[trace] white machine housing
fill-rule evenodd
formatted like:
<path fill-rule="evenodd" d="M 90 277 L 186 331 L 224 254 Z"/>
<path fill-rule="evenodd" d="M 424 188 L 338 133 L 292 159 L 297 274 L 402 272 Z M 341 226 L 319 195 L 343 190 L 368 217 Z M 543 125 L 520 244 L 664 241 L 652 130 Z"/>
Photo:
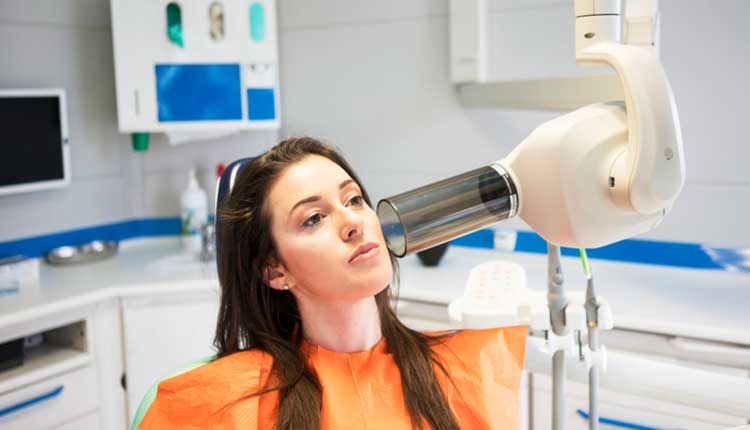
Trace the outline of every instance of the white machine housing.
<path fill-rule="evenodd" d="M 626 45 L 610 38 L 618 35 L 619 16 L 606 15 L 602 17 L 586 17 L 584 22 L 577 22 L 577 61 L 582 64 L 611 66 L 617 74 L 625 97 L 624 102 L 605 102 L 584 107 L 543 124 L 536 129 L 505 158 L 499 161 L 512 177 L 519 191 L 519 216 L 546 240 L 560 246 L 589 248 L 602 246 L 646 232 L 654 228 L 670 210 L 684 183 L 685 172 L 682 140 L 676 106 L 668 80 L 651 43 Z M 654 36 L 652 20 L 630 32 L 630 37 L 639 42 Z"/>

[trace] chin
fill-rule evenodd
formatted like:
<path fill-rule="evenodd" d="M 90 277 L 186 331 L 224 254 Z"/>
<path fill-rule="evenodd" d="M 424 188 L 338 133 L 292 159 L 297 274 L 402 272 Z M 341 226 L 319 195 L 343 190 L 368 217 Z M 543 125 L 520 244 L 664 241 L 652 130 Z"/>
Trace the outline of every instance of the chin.
<path fill-rule="evenodd" d="M 382 291 L 390 285 L 393 279 L 393 273 L 391 269 L 390 263 L 386 266 L 380 267 L 365 279 L 360 279 L 360 280 L 357 290 L 364 296 L 368 297 L 376 295 Z"/>
<path fill-rule="evenodd" d="M 378 268 L 378 273 L 377 280 L 373 280 L 373 286 L 377 285 L 377 290 L 374 294 L 378 293 L 390 285 L 393 281 L 393 269 L 389 258 L 382 266 Z"/>

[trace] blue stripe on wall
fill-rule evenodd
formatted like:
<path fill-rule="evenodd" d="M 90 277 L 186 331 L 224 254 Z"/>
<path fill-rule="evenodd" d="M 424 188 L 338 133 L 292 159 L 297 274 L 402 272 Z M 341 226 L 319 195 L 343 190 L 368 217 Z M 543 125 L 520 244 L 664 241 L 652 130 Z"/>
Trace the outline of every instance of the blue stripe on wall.
<path fill-rule="evenodd" d="M 661 265 L 688 268 L 709 269 L 725 269 L 725 265 L 720 264 L 709 256 L 704 247 L 699 244 L 636 239 L 628 239 L 606 246 L 594 249 L 587 249 L 587 254 L 589 258 L 635 263 Z M 547 243 L 543 238 L 534 232 L 526 231 L 516 231 L 517 236 L 514 251 L 520 252 L 547 254 Z M 453 245 L 494 249 L 494 231 L 490 229 L 484 229 L 451 241 Z M 561 252 L 563 256 L 579 257 L 579 249 L 562 247 Z"/>
<path fill-rule="evenodd" d="M 588 256 L 593 259 L 700 269 L 715 269 L 739 272 L 750 272 L 750 253 L 747 249 L 735 248 L 725 248 L 711 249 L 696 243 L 684 243 L 637 239 L 630 239 L 600 248 L 587 250 Z M 95 240 L 114 240 L 119 241 L 141 237 L 180 235 L 180 217 L 162 217 L 130 220 L 4 242 L 0 242 L 0 258 L 9 256 L 20 255 L 34 258 L 43 256 L 52 248 L 68 245 L 77 245 Z M 547 249 L 545 240 L 532 231 L 516 231 L 515 252 L 546 254 Z M 453 245 L 490 249 L 494 249 L 494 230 L 484 229 L 452 241 Z M 578 257 L 578 249 L 562 248 L 561 253 L 566 256 Z"/>
<path fill-rule="evenodd" d="M 34 258 L 43 256 L 50 250 L 56 247 L 69 245 L 73 246 L 96 240 L 111 240 L 118 241 L 140 237 L 174 235 L 180 235 L 180 217 L 165 217 L 161 218 L 137 219 L 61 232 L 4 242 L 0 242 L 0 258 L 9 256 L 20 255 Z"/>

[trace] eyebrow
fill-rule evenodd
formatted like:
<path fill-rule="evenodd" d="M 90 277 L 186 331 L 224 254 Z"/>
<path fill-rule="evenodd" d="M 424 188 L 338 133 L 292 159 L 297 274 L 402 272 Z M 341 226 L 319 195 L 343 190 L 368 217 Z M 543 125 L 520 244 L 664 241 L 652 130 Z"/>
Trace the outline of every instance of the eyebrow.
<path fill-rule="evenodd" d="M 308 203 L 320 200 L 322 196 L 314 195 L 301 200 L 295 204 L 289 213 L 291 215 L 298 206 Z M 354 181 L 350 178 L 342 182 L 339 186 L 339 190 L 341 190 Z"/>

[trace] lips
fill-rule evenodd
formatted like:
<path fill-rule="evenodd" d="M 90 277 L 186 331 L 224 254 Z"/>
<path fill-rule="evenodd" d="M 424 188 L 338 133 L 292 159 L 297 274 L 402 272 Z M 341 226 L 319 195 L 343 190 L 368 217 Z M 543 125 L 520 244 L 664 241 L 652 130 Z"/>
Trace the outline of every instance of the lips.
<path fill-rule="evenodd" d="M 379 245 L 376 243 L 372 242 L 363 245 L 358 248 L 351 256 L 349 260 L 350 263 L 357 257 L 362 254 L 364 254 L 373 249 L 378 247 Z"/>

